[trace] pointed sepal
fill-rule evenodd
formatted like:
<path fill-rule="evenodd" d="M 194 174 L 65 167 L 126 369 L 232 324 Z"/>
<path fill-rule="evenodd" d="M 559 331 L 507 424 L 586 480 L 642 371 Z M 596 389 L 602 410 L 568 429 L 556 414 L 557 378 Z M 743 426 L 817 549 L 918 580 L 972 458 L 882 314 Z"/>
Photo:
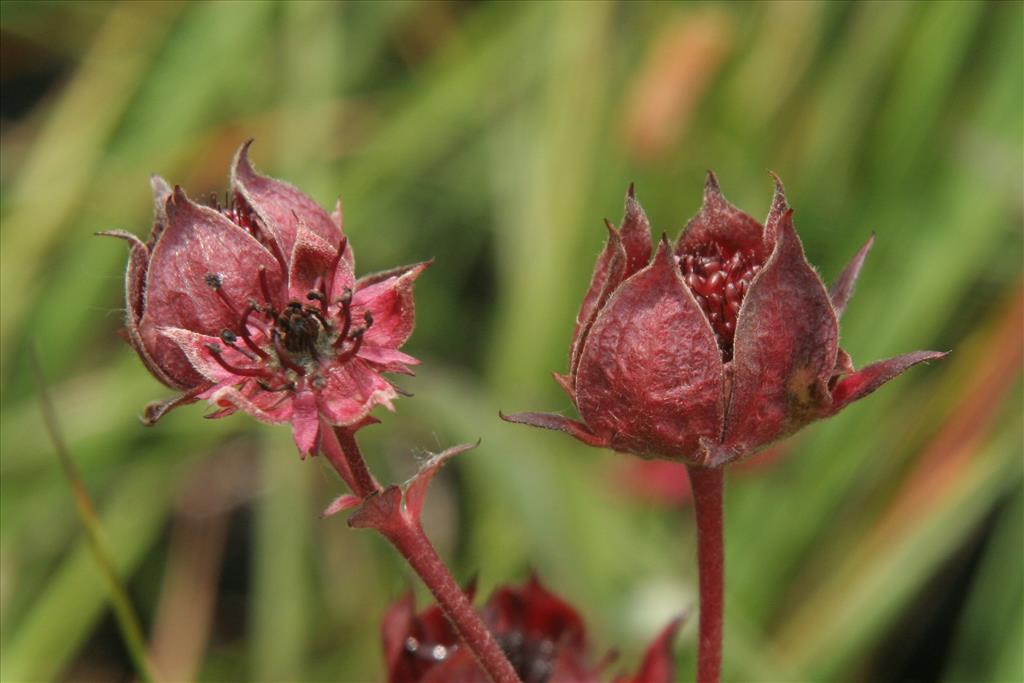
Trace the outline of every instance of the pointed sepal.
<path fill-rule="evenodd" d="M 949 352 L 925 351 L 919 351 L 876 362 L 846 376 L 838 381 L 832 391 L 832 402 L 825 415 L 833 415 L 852 403 L 863 398 L 890 380 L 901 374 L 914 365 L 943 359 Z"/>
<path fill-rule="evenodd" d="M 508 415 L 499 412 L 499 417 L 507 422 L 527 425 L 540 428 L 563 432 L 590 446 L 605 448 L 612 446 L 610 441 L 593 433 L 586 424 L 557 414 L 538 412 L 527 412 Z"/>
<path fill-rule="evenodd" d="M 874 243 L 875 237 L 873 233 L 843 270 L 829 289 L 829 295 L 836 313 L 837 319 L 841 317 L 853 293 L 855 284 L 868 253 Z"/>
<path fill-rule="evenodd" d="M 570 352 L 570 376 L 574 377 L 582 350 L 590 330 L 598 314 L 611 295 L 624 279 L 627 258 L 620 234 L 607 219 L 605 223 L 608 234 L 608 239 L 602 252 L 594 266 L 591 281 L 577 316 L 577 320 Z"/>
<path fill-rule="evenodd" d="M 766 235 L 775 237 L 774 251 L 765 266 L 754 280 L 739 312 L 732 365 L 733 389 L 722 446 L 712 458 L 712 464 L 719 464 L 725 453 L 730 458 L 738 457 L 787 434 L 821 413 L 829 403 L 828 385 L 838 358 L 838 323 L 823 283 L 807 261 L 792 222 L 792 210 L 785 207 L 780 187 L 765 229 Z"/>
<path fill-rule="evenodd" d="M 717 179 L 712 171 L 708 171 L 701 209 L 685 226 L 675 246 L 675 253 L 692 252 L 702 244 L 713 243 L 725 245 L 733 249 L 748 249 L 754 252 L 758 261 L 763 260 L 766 254 L 762 241 L 762 227 L 759 222 L 727 201 L 720 189 Z"/>
<path fill-rule="evenodd" d="M 700 437 L 720 435 L 724 409 L 722 358 L 711 326 L 684 280 L 664 236 L 652 263 L 618 287 L 595 321 L 581 355 L 574 390 L 580 416 L 601 441 L 609 441 L 616 450 L 683 460 L 696 453 Z"/>
<path fill-rule="evenodd" d="M 636 197 L 634 185 L 630 183 L 625 200 L 624 215 L 619 227 L 619 232 L 626 256 L 624 279 L 629 277 L 647 265 L 650 260 L 652 251 L 651 227 L 647 215 Z"/>

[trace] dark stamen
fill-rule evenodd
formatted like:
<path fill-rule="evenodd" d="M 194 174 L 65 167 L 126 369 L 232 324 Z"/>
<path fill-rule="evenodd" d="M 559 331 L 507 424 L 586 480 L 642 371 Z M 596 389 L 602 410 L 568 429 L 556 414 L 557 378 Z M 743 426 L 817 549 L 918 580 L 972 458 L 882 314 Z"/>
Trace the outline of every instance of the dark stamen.
<path fill-rule="evenodd" d="M 367 328 L 361 327 L 354 329 L 350 337 L 353 342 L 352 346 L 341 354 L 335 359 L 338 364 L 344 363 L 356 356 L 362 344 L 364 334 Z"/>
<path fill-rule="evenodd" d="M 234 333 L 227 329 L 223 329 L 219 335 L 221 339 L 226 345 L 245 356 L 249 360 L 253 362 L 258 362 L 258 357 L 249 351 L 236 345 L 237 337 Z"/>
<path fill-rule="evenodd" d="M 270 355 L 257 345 L 252 339 L 248 330 L 248 319 L 253 312 L 260 310 L 254 303 L 250 303 L 250 305 L 242 316 L 240 324 L 240 333 L 246 346 L 260 357 L 265 360 L 269 359 Z"/>
<path fill-rule="evenodd" d="M 261 368 L 240 368 L 233 365 L 224 359 L 220 348 L 214 344 L 208 344 L 206 347 L 210 354 L 221 367 L 230 373 L 241 376 L 263 377 L 268 378 L 272 376 L 269 372 Z"/>
<path fill-rule="evenodd" d="M 338 303 L 342 306 L 339 315 L 342 320 L 342 326 L 338 337 L 334 344 L 334 348 L 340 348 L 345 342 L 351 327 L 351 303 L 353 294 L 351 289 L 346 289 L 342 296 L 339 298 Z"/>

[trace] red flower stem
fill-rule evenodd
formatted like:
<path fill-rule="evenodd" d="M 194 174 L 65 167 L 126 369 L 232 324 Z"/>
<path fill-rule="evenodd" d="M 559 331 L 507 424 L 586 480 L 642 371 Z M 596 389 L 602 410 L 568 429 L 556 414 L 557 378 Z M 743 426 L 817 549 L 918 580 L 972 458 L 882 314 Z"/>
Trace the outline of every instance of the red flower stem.
<path fill-rule="evenodd" d="M 494 683 L 522 683 L 513 667 L 493 636 L 474 609 L 469 599 L 448 570 L 422 529 L 419 520 L 405 514 L 396 514 L 388 518 L 384 524 L 374 526 L 399 552 L 428 588 L 447 617 L 479 663 Z M 342 428 L 337 428 L 323 438 L 324 454 L 357 496 L 364 499 L 372 495 L 378 495 L 383 491 L 368 469 L 352 431 Z"/>
<path fill-rule="evenodd" d="M 506 656 L 471 604 L 465 593 L 452 576 L 418 523 L 402 517 L 406 523 L 379 530 L 395 547 L 424 582 L 451 623 L 483 669 L 494 683 L 519 683 L 520 679 Z"/>
<path fill-rule="evenodd" d="M 382 489 L 369 470 L 362 455 L 354 436 L 354 432 L 344 428 L 340 427 L 334 429 L 342 452 L 354 481 L 353 491 L 358 497 L 363 498 L 375 493 L 379 493 Z"/>
<path fill-rule="evenodd" d="M 718 683 L 720 679 L 724 593 L 723 500 L 724 469 L 688 465 L 687 470 L 693 495 L 697 530 L 697 553 L 699 576 L 700 607 L 697 683 Z"/>

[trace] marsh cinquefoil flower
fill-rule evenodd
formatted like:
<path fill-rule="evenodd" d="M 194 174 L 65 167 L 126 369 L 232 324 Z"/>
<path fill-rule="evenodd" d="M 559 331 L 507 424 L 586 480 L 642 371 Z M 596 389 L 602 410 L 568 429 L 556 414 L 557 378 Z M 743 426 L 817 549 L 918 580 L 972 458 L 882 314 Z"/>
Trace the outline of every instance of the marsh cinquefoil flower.
<path fill-rule="evenodd" d="M 609 236 L 578 315 L 568 374 L 554 376 L 575 404 L 582 422 L 547 413 L 522 413 L 505 417 L 510 421 L 564 431 L 591 445 L 714 468 L 753 452 L 815 420 L 833 415 L 915 364 L 943 357 L 943 353 L 920 351 L 885 360 L 855 371 L 849 356 L 838 346 L 838 324 L 872 240 L 865 244 L 829 290 L 805 258 L 779 179 L 771 208 L 764 225 L 725 201 L 714 175 L 709 172 L 701 211 L 688 223 L 673 246 L 663 237 L 653 257 L 649 222 L 630 188 L 621 227 L 608 226 Z"/>
<path fill-rule="evenodd" d="M 382 372 L 408 373 L 417 360 L 399 351 L 414 327 L 413 282 L 427 265 L 419 264 L 355 279 L 353 251 L 343 233 L 340 207 L 330 216 L 309 197 L 288 184 L 257 174 L 247 158 L 248 142 L 238 150 L 231 172 L 231 189 L 228 207 L 210 208 L 191 201 L 182 190 L 154 176 L 155 214 L 153 232 L 147 243 L 126 232 L 105 233 L 130 240 L 131 250 L 126 276 L 126 337 L 152 374 L 163 383 L 184 393 L 178 398 L 148 406 L 144 420 L 151 423 L 175 406 L 206 398 L 217 409 L 210 417 L 221 417 L 241 410 L 266 423 L 291 423 L 296 443 L 302 456 L 315 452 L 324 426 L 359 427 L 378 404 L 389 408 L 398 393 Z"/>
<path fill-rule="evenodd" d="M 572 606 L 549 591 L 533 576 L 522 586 L 502 586 L 494 592 L 482 610 L 483 616 L 523 683 L 600 683 L 602 669 L 610 662 L 609 657 L 595 666 L 589 661 L 586 631 L 582 618 Z M 391 607 L 384 618 L 381 628 L 389 683 L 486 683 L 488 678 L 469 652 L 460 645 L 455 632 L 439 608 L 434 605 L 416 614 L 411 593 Z M 675 679 L 672 642 L 681 622 L 678 618 L 663 629 L 649 646 L 638 670 L 632 675 L 615 678 L 613 683 L 669 683 Z"/>

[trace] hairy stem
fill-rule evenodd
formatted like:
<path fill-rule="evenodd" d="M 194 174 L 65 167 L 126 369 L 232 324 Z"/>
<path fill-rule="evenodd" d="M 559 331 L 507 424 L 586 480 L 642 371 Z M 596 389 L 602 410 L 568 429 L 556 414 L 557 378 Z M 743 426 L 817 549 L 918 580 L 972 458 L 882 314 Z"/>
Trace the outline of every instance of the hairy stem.
<path fill-rule="evenodd" d="M 724 593 L 723 500 L 724 469 L 696 466 L 687 466 L 693 496 L 697 528 L 700 606 L 697 675 L 697 683 L 718 683 L 720 678 Z"/>
<path fill-rule="evenodd" d="M 381 531 L 402 555 L 428 588 L 447 617 L 482 667 L 495 683 L 516 683 L 520 680 L 510 662 L 472 606 L 466 594 L 454 579 L 428 539 L 417 521 L 407 520 L 407 522 Z"/>
<path fill-rule="evenodd" d="M 385 519 L 371 525 L 395 547 L 432 593 L 441 609 L 481 666 L 494 683 L 520 683 L 520 679 L 506 656 L 473 607 L 468 597 L 455 580 L 423 531 L 418 516 L 409 515 L 399 507 Z M 362 499 L 382 494 L 382 489 L 370 473 L 352 432 L 342 427 L 324 434 L 323 444 L 325 455 L 356 495 Z"/>

